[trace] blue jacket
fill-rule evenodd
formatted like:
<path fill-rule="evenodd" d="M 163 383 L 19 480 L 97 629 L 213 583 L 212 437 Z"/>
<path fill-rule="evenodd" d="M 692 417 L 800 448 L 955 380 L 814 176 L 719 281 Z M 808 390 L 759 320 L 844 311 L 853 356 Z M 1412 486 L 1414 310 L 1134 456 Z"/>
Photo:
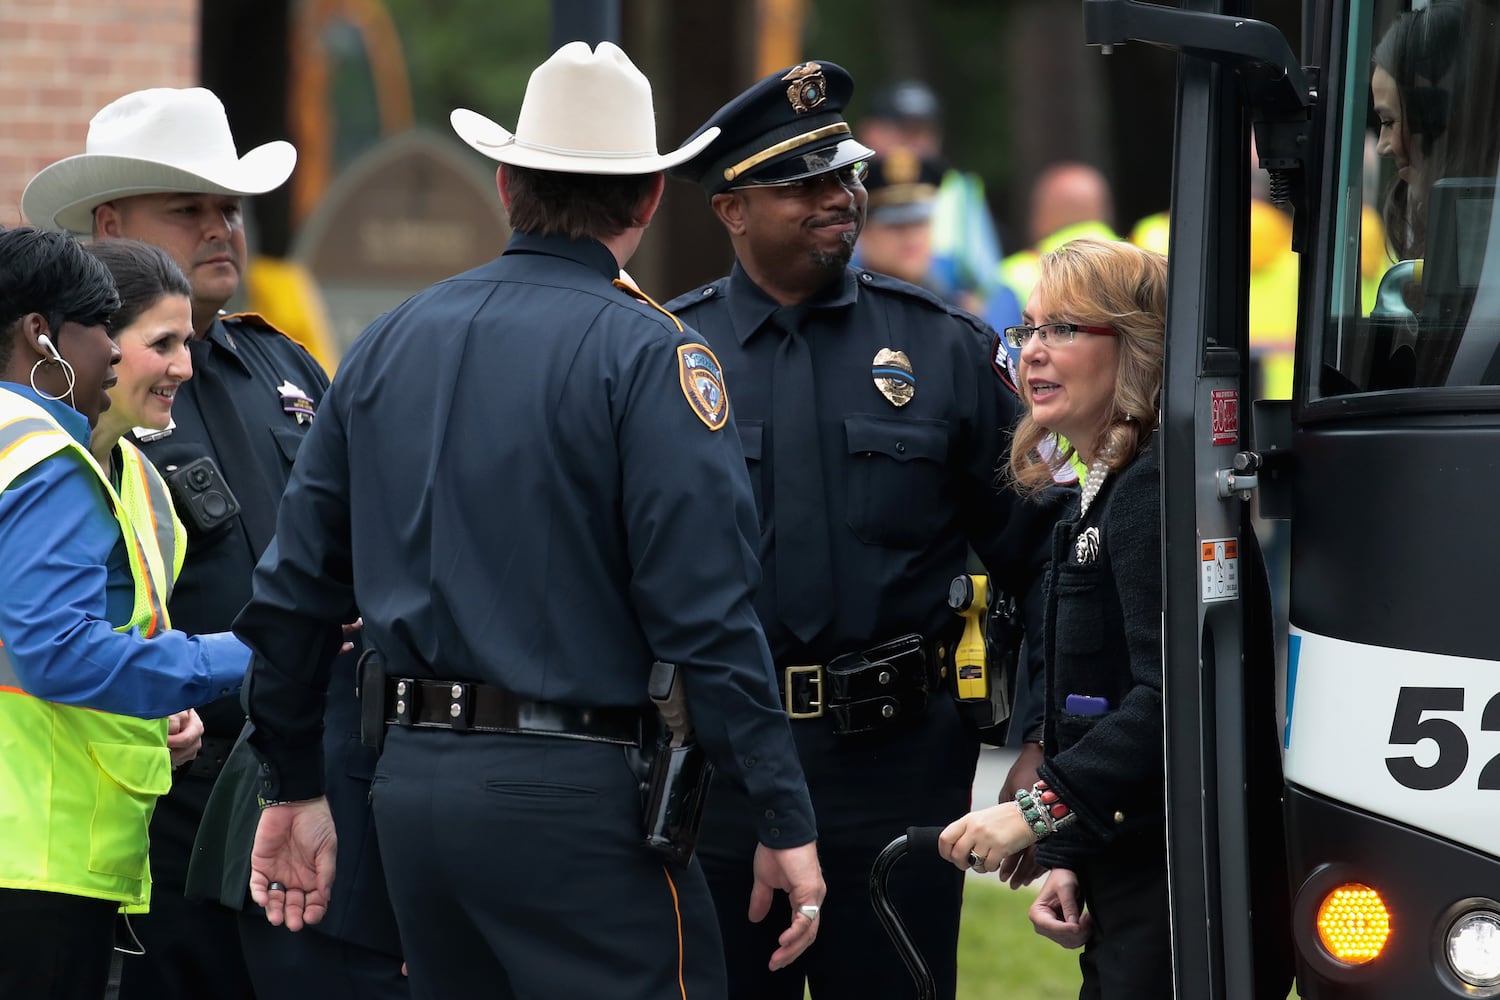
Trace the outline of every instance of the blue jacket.
<path fill-rule="evenodd" d="M 517 234 L 499 259 L 426 290 L 374 323 L 351 348 L 305 442 L 279 513 L 276 539 L 256 570 L 255 595 L 235 627 L 256 653 L 245 695 L 256 730 L 250 740 L 266 761 L 263 795 L 278 799 L 308 799 L 323 789 L 319 717 L 332 653 L 358 596 L 367 640 L 382 652 L 393 675 L 479 680 L 536 700 L 590 707 L 649 707 L 646 682 L 654 659 L 680 664 L 697 735 L 722 773 L 750 791 L 763 843 L 777 848 L 801 845 L 815 838 L 812 812 L 750 597 L 757 581 L 755 513 L 739 439 L 715 388 L 715 365 L 694 333 L 614 285 L 619 264 L 600 243 Z"/>
<path fill-rule="evenodd" d="M 32 696 L 59 703 L 150 719 L 163 717 L 238 690 L 248 657 L 245 647 L 229 633 L 193 636 L 169 630 L 147 641 L 136 632 L 118 633 L 113 630 L 131 619 L 134 586 L 128 565 L 125 544 L 96 474 L 78 458 L 61 454 L 40 464 L 0 492 L 0 566 L 4 566 L 6 596 L 0 603 L 0 631 L 23 689 Z M 87 450 L 90 429 L 84 417 L 67 404 L 43 398 L 28 387 L 0 382 L 0 391 L 10 391 L 41 405 Z"/>

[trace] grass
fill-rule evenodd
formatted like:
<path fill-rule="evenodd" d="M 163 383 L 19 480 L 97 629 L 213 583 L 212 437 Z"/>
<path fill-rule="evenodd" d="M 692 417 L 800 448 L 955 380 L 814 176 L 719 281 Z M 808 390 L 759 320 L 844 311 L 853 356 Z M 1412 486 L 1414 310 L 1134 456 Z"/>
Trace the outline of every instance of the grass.
<path fill-rule="evenodd" d="M 957 1000 L 1070 1000 L 1077 997 L 1082 978 L 1078 966 L 1078 951 L 1068 951 L 1036 934 L 1025 913 L 1036 896 L 1035 889 L 1010 890 L 994 878 L 970 878 L 966 880 L 964 906 L 959 940 Z"/>

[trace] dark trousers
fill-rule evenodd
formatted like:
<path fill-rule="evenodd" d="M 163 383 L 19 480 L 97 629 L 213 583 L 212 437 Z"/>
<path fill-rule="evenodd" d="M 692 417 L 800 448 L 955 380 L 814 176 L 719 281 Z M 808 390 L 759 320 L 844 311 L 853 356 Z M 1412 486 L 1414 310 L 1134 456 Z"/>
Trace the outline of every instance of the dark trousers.
<path fill-rule="evenodd" d="M 1159 841 L 1147 849 L 1115 849 L 1079 868 L 1078 872 L 1086 906 L 1093 916 L 1093 930 L 1079 960 L 1084 979 L 1079 1000 L 1173 1000 L 1169 903 L 1165 850 Z"/>
<path fill-rule="evenodd" d="M 249 902 L 238 916 L 240 939 L 257 995 L 269 998 L 315 997 L 319 1000 L 407 1000 L 410 994 L 406 977 L 401 972 L 402 958 L 333 938 L 312 928 L 294 932 L 268 924 L 262 909 Z"/>
<path fill-rule="evenodd" d="M 199 1000 L 208 996 L 217 1000 L 256 1000 L 239 941 L 235 912 L 218 904 L 184 899 L 180 888 L 154 885 L 148 914 L 129 916 L 131 928 L 146 954 L 125 956 L 121 968 L 120 1000 Z"/>
<path fill-rule="evenodd" d="M 773 974 L 768 969 L 769 959 L 791 918 L 786 896 L 778 893 L 770 915 L 758 926 L 746 919 L 755 839 L 748 801 L 725 781 L 716 782 L 708 801 L 698 852 L 715 898 L 724 938 L 731 996 L 739 1000 L 802 1000 L 805 982 L 815 999 L 908 1000 L 916 991 L 906 967 L 879 922 L 869 900 L 869 873 L 879 851 L 910 826 L 944 826 L 968 811 L 978 749 L 977 740 L 961 727 L 953 701 L 937 696 L 917 724 L 903 732 L 836 737 L 828 719 L 791 721 L 817 816 L 819 856 L 828 890 L 816 942 L 794 965 Z M 889 884 L 891 898 L 935 976 L 938 998 L 953 998 L 956 988 L 956 955 L 964 875 L 939 858 L 912 856 L 895 865 Z"/>
<path fill-rule="evenodd" d="M 116 902 L 60 893 L 0 888 L 0 998 L 47 998 L 51 1000 L 100 1000 L 107 987 L 114 940 L 114 922 L 119 906 Z"/>
<path fill-rule="evenodd" d="M 391 729 L 372 786 L 375 821 L 387 881 L 416 1000 L 441 1000 L 469 996 L 522 1000 L 561 997 L 608 997 L 623 1000 L 721 998 L 725 993 L 724 968 L 713 908 L 700 868 L 669 865 L 642 847 L 638 780 L 621 747 L 552 737 Z"/>

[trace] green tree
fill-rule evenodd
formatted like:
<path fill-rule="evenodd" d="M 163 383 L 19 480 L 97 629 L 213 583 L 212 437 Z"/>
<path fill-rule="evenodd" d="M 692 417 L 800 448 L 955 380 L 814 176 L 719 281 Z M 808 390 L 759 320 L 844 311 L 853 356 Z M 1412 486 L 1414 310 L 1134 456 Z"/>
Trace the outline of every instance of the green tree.
<path fill-rule="evenodd" d="M 513 128 L 529 74 L 551 52 L 549 0 L 506 0 L 502 5 L 490 0 L 385 0 L 401 36 L 412 89 L 415 119 L 419 124 L 446 131 L 451 109 L 466 106 Z"/>

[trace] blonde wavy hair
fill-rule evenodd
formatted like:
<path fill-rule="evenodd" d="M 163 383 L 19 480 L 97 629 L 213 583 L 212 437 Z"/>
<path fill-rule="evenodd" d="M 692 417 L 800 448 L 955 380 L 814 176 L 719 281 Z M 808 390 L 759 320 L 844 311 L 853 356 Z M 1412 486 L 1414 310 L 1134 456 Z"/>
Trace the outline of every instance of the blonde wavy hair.
<path fill-rule="evenodd" d="M 1037 291 L 1046 299 L 1058 319 L 1083 324 L 1107 326 L 1118 332 L 1119 354 L 1111 418 L 1101 430 L 1093 451 L 1114 473 L 1133 461 L 1157 427 L 1163 369 L 1167 271 L 1166 257 L 1126 242 L 1079 238 L 1041 257 Z M 1053 484 L 1053 473 L 1073 457 L 1074 447 L 1058 448 L 1055 433 L 1038 423 L 1030 414 L 1030 389 L 1022 378 L 1021 390 L 1028 407 L 1013 437 L 1009 466 L 1009 479 L 1022 494 L 1036 493 Z"/>

